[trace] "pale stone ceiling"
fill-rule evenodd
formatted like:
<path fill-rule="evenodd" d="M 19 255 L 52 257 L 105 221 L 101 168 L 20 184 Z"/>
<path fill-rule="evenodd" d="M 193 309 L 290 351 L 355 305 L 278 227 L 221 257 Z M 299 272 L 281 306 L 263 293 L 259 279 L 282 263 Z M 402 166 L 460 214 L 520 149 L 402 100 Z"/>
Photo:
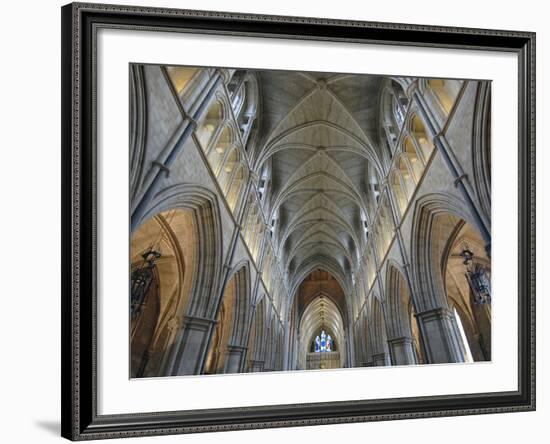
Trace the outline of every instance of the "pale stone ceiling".
<path fill-rule="evenodd" d="M 340 277 L 349 279 L 352 262 L 359 256 L 366 242 L 360 214 L 366 214 L 367 167 L 370 162 L 379 171 L 381 163 L 378 152 L 379 98 L 383 77 L 359 75 L 263 71 L 258 73 L 261 94 L 260 101 L 261 110 L 259 150 L 255 154 L 254 170 L 261 172 L 263 163 L 272 160 L 272 187 L 270 198 L 271 217 L 278 217 L 274 237 L 278 254 L 289 275 L 290 286 L 298 285 L 306 268 L 321 267 Z"/>

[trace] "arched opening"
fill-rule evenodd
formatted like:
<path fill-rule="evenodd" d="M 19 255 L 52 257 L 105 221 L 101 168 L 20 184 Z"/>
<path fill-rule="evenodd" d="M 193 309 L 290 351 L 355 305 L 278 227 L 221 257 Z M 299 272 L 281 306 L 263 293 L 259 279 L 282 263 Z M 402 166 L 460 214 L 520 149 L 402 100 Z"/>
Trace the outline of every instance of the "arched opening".
<path fill-rule="evenodd" d="M 418 363 L 421 349 L 417 323 L 414 313 L 409 287 L 405 278 L 400 270 L 395 265 L 389 265 L 388 270 L 387 287 L 386 291 L 387 297 L 387 309 L 388 317 L 387 321 L 390 350 L 393 365 L 406 365 Z"/>
<path fill-rule="evenodd" d="M 460 319 L 461 329 L 467 342 L 464 346 L 466 354 L 468 350 L 474 361 L 486 361 L 491 359 L 491 262 L 485 250 L 483 241 L 473 226 L 464 222 L 457 226 L 454 235 L 449 241 L 449 253 L 445 261 L 445 289 L 449 301 L 449 305 Z"/>
<path fill-rule="evenodd" d="M 271 293 L 272 287 L 272 271 L 274 267 L 275 263 L 274 262 L 272 250 L 269 244 L 266 247 L 266 251 L 264 255 L 262 267 L 262 274 L 261 278 L 267 290 L 267 291 Z"/>
<path fill-rule="evenodd" d="M 269 212 L 269 208 L 266 208 L 266 204 L 269 200 L 270 189 L 271 181 L 271 168 L 272 158 L 265 162 L 261 170 L 261 174 L 259 179 L 258 188 L 258 192 L 264 211 Z"/>
<path fill-rule="evenodd" d="M 259 372 L 263 370 L 265 361 L 266 333 L 266 297 L 264 294 L 254 310 L 254 316 L 249 337 L 247 348 L 247 370 L 250 372 Z"/>
<path fill-rule="evenodd" d="M 392 157 L 397 145 L 400 133 L 405 122 L 409 105 L 409 100 L 401 85 L 396 81 L 392 79 L 387 79 L 384 83 L 381 100 L 381 141 L 386 142 L 389 148 L 389 156 Z"/>
<path fill-rule="evenodd" d="M 478 231 L 467 219 L 467 213 L 460 213 L 461 203 L 450 196 L 434 194 L 426 198 L 416 215 L 413 242 L 413 273 L 418 284 L 417 304 L 420 308 L 419 320 L 424 324 L 424 328 L 433 333 L 425 338 L 431 344 L 426 348 L 430 350 L 429 362 L 464 362 L 467 358 L 470 350 L 474 361 L 490 360 L 491 305 L 490 286 L 490 261 L 485 251 L 484 243 Z"/>
<path fill-rule="evenodd" d="M 369 343 L 370 357 L 369 361 L 375 366 L 386 366 L 391 365 L 391 360 L 389 350 L 386 323 L 383 307 L 379 299 L 375 294 L 371 294 L 368 302 L 367 335 L 367 339 Z"/>
<path fill-rule="evenodd" d="M 418 322 L 412 304 L 412 299 L 409 305 L 409 312 L 410 322 L 415 353 L 418 364 L 424 364 L 427 362 L 425 356 L 423 347 L 421 345 L 421 337 Z"/>
<path fill-rule="evenodd" d="M 231 320 L 232 313 L 228 313 L 228 305 L 231 309 L 231 303 L 226 300 L 225 297 L 230 295 L 224 295 L 224 301 L 220 309 L 216 322 L 216 326 L 212 335 L 209 351 L 205 361 L 204 374 L 212 374 L 223 373 L 224 362 L 223 361 L 225 350 L 225 345 L 228 338 L 228 331 Z"/>
<path fill-rule="evenodd" d="M 131 377 L 140 377 L 155 375 L 162 371 L 174 338 L 171 330 L 174 319 L 181 318 L 181 314 L 185 311 L 191 296 L 193 284 L 193 276 L 196 264 L 195 258 L 197 243 L 196 229 L 192 211 L 179 209 L 175 209 L 162 212 L 144 222 L 131 236 L 130 245 L 131 274 L 130 278 L 131 296 L 130 306 L 131 326 Z"/>
<path fill-rule="evenodd" d="M 367 293 L 371 288 L 374 283 L 376 275 L 377 269 L 377 265 L 375 261 L 374 244 L 372 241 L 367 248 L 366 259 L 365 271 L 366 277 L 366 287 Z"/>
<path fill-rule="evenodd" d="M 247 267 L 243 266 L 232 277 L 227 284 L 222 299 L 222 304 L 219 311 L 204 368 L 204 373 L 208 374 L 241 372 L 244 361 L 248 330 L 248 322 L 250 315 L 250 287 Z"/>
<path fill-rule="evenodd" d="M 258 97 L 259 92 L 257 83 L 255 78 L 249 75 L 245 78 L 243 87 L 242 88 L 244 96 L 242 105 L 237 114 L 238 115 L 237 120 L 238 125 L 241 132 L 243 143 L 246 146 L 251 130 L 254 121 L 256 116 Z"/>
<path fill-rule="evenodd" d="M 156 258 L 161 256 L 156 250 L 148 250 L 142 253 L 142 259 L 132 265 L 131 305 L 131 334 L 132 344 L 131 377 L 142 377 L 149 360 L 153 338 L 155 333 L 160 312 L 160 299 L 159 290 L 160 284 L 156 262 Z"/>
<path fill-rule="evenodd" d="M 233 144 L 233 134 L 231 128 L 228 126 L 224 126 L 220 133 L 214 146 L 209 150 L 208 155 L 208 161 L 214 174 L 219 177 L 221 171 L 221 167 L 227 153 L 227 151 Z"/>
<path fill-rule="evenodd" d="M 397 126 L 400 130 L 404 123 L 409 102 L 408 98 L 400 84 L 394 80 L 392 80 L 391 83 L 393 95 L 393 106 L 394 118 Z"/>
<path fill-rule="evenodd" d="M 428 84 L 438 100 L 439 104 L 447 116 L 450 112 L 459 93 L 462 82 L 458 80 L 440 79 L 429 79 Z"/>
<path fill-rule="evenodd" d="M 367 348 L 365 319 L 364 311 L 359 313 L 355 329 L 355 361 L 357 366 L 364 367 L 368 365 L 368 352 Z"/>
<path fill-rule="evenodd" d="M 421 119 L 418 115 L 415 115 L 412 120 L 411 129 L 412 134 L 415 141 L 419 147 L 422 154 L 426 163 L 431 156 L 434 147 L 432 142 L 428 135 L 424 125 Z"/>
<path fill-rule="evenodd" d="M 414 178 L 405 157 L 401 156 L 399 159 L 398 166 L 400 172 L 403 179 L 404 188 L 407 195 L 407 200 L 411 200 L 410 199 L 414 193 L 416 185 L 415 184 Z"/>
<path fill-rule="evenodd" d="M 258 263 L 259 254 L 264 232 L 264 225 L 262 221 L 259 209 L 255 200 L 251 197 L 248 201 L 248 211 L 243 228 L 244 240 L 256 264 Z"/>
<path fill-rule="evenodd" d="M 237 148 L 233 147 L 227 155 L 224 161 L 222 168 L 219 170 L 218 181 L 224 195 L 228 194 L 230 183 L 231 185 L 231 178 L 237 165 L 239 161 L 239 154 Z"/>
<path fill-rule="evenodd" d="M 424 167 L 417 153 L 416 148 L 414 144 L 409 136 L 407 136 L 404 142 L 404 152 L 406 155 L 411 166 L 414 175 L 414 179 L 416 183 L 419 181 L 422 176 Z"/>
<path fill-rule="evenodd" d="M 326 369 L 343 367 L 346 360 L 345 344 L 347 339 L 345 328 L 345 293 L 337 279 L 330 273 L 321 269 L 315 269 L 302 282 L 298 288 L 293 307 L 293 312 L 296 313 L 298 332 L 296 336 L 297 344 L 297 368 L 302 369 Z"/>
<path fill-rule="evenodd" d="M 300 331 L 302 335 L 302 341 L 300 349 L 303 368 L 308 369 L 326 369 L 343 367 L 344 351 L 341 346 L 345 338 L 343 320 L 338 308 L 334 302 L 327 296 L 323 294 L 319 294 L 309 304 L 304 311 L 300 323 Z"/>
<path fill-rule="evenodd" d="M 244 183 L 245 183 L 245 167 L 240 163 L 235 173 L 232 178 L 230 186 L 227 192 L 227 201 L 232 211 L 234 211 L 237 207 Z"/>
<path fill-rule="evenodd" d="M 277 370 L 276 361 L 276 352 L 278 336 L 278 323 L 274 314 L 271 312 L 269 327 L 267 331 L 267 339 L 264 368 L 264 371 L 273 371 Z"/>
<path fill-rule="evenodd" d="M 193 78 L 198 72 L 200 68 L 184 67 L 172 66 L 168 66 L 166 69 L 174 88 L 178 95 L 182 95 L 185 91 L 189 84 L 190 85 Z"/>
<path fill-rule="evenodd" d="M 380 176 L 376 169 L 370 162 L 367 166 L 367 175 L 366 179 L 368 192 L 367 197 L 368 208 L 371 213 L 374 214 L 376 210 L 378 203 L 380 199 L 381 191 L 380 180 Z"/>
<path fill-rule="evenodd" d="M 387 194 L 384 197 L 380 205 L 378 218 L 375 229 L 377 241 L 379 260 L 383 260 L 393 239 L 393 232 L 394 226 L 393 219 L 389 211 Z"/>
<path fill-rule="evenodd" d="M 241 110 L 245 100 L 246 91 L 243 84 L 246 72 L 241 70 L 237 70 L 233 75 L 227 87 L 231 100 L 231 105 L 234 115 L 238 116 Z"/>
<path fill-rule="evenodd" d="M 395 197 L 397 203 L 400 211 L 401 215 L 403 215 L 408 204 L 408 200 L 403 188 L 401 181 L 401 178 L 398 171 L 393 171 L 392 176 L 391 182 Z"/>
<path fill-rule="evenodd" d="M 158 376 L 199 374 L 202 370 L 208 340 L 218 305 L 221 268 L 222 245 L 220 218 L 216 195 L 203 187 L 191 184 L 182 184 L 169 187 L 158 193 L 151 203 L 149 211 L 145 213 L 144 221 L 131 235 L 131 243 L 141 242 L 143 246 L 132 246 L 137 252 L 155 245 L 159 238 L 158 231 L 152 234 L 147 234 L 148 220 L 165 216 L 164 239 L 171 239 L 172 249 L 178 264 L 185 264 L 185 273 L 181 266 L 177 274 L 165 280 L 159 272 L 161 302 L 159 320 L 155 334 L 154 345 L 155 356 L 149 360 L 145 375 Z M 158 264 L 159 269 L 165 255 L 163 246 Z M 168 291 L 163 291 L 164 281 L 170 286 Z M 134 257 L 133 249 L 130 257 Z"/>
<path fill-rule="evenodd" d="M 216 101 L 209 108 L 207 113 L 196 132 L 197 138 L 203 150 L 206 152 L 217 129 L 223 123 L 223 110 L 220 102 Z"/>

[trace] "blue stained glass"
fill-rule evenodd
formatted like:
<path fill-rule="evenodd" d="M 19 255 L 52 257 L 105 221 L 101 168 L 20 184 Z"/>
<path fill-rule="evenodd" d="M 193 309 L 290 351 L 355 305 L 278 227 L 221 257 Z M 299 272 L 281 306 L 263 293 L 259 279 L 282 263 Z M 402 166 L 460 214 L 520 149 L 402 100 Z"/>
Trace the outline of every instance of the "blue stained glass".
<path fill-rule="evenodd" d="M 320 334 L 316 336 L 315 341 L 315 353 L 326 352 L 331 352 L 333 347 L 333 341 L 330 335 L 327 335 L 323 329 Z"/>

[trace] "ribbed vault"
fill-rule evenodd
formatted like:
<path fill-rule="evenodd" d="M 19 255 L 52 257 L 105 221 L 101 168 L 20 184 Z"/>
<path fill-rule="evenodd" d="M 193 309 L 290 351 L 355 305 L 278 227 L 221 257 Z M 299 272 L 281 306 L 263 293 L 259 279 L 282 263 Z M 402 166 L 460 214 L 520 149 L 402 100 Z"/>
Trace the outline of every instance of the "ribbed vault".
<path fill-rule="evenodd" d="M 287 275 L 292 295 L 308 273 L 319 267 L 329 271 L 346 290 L 351 288 L 351 270 L 355 261 L 362 257 L 366 241 L 364 223 L 369 218 L 365 197 L 368 193 L 367 171 L 372 168 L 380 173 L 382 162 L 378 147 L 379 104 L 382 81 L 381 77 L 341 74 L 272 72 L 258 72 L 261 95 L 260 135 L 253 157 L 253 167 L 259 176 L 268 164 L 271 172 L 271 186 L 266 207 L 273 226 L 273 238 L 277 255 Z M 345 313 L 348 309 L 345 303 L 342 309 Z"/>

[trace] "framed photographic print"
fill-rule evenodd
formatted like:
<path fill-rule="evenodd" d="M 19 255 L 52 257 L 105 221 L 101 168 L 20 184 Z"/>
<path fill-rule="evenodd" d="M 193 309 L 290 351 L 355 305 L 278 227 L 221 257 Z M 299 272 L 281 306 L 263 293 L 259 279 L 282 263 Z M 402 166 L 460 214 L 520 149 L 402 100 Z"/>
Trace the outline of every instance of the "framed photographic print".
<path fill-rule="evenodd" d="M 76 440 L 534 410 L 535 406 L 535 244 L 534 33 L 457 28 L 75 3 L 62 7 L 62 194 L 63 206 L 62 283 L 62 436 Z"/>

